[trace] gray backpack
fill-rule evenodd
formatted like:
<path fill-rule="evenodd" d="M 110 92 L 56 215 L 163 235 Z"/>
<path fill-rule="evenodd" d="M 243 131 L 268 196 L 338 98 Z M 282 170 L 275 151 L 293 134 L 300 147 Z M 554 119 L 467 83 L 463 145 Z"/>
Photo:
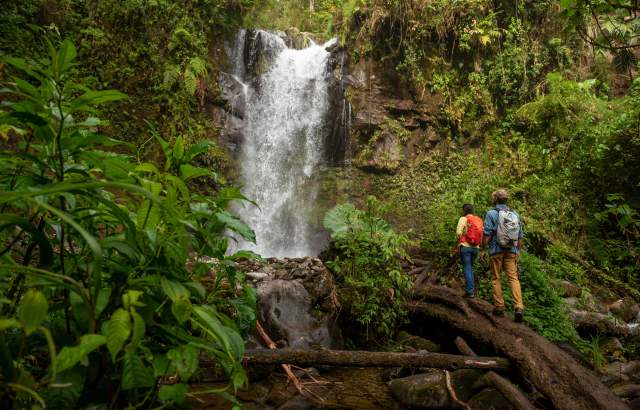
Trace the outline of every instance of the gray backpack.
<path fill-rule="evenodd" d="M 520 223 L 518 215 L 509 208 L 500 210 L 500 209 L 495 208 L 498 213 L 497 240 L 498 244 L 502 247 L 513 247 L 517 246 L 519 234 L 520 234 Z"/>

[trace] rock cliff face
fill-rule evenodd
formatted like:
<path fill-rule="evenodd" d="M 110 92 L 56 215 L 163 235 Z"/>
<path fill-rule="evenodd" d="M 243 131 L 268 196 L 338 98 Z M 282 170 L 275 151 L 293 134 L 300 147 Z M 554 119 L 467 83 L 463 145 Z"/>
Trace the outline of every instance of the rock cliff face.
<path fill-rule="evenodd" d="M 354 165 L 368 171 L 391 173 L 396 172 L 402 165 L 413 162 L 420 153 L 431 148 L 440 141 L 441 137 L 436 130 L 439 119 L 439 105 L 442 99 L 437 95 L 423 95 L 418 103 L 407 92 L 408 88 L 401 77 L 393 70 L 373 60 L 362 60 L 350 67 L 349 88 L 347 92 L 353 109 L 352 136 L 354 143 L 350 153 L 354 159 Z"/>

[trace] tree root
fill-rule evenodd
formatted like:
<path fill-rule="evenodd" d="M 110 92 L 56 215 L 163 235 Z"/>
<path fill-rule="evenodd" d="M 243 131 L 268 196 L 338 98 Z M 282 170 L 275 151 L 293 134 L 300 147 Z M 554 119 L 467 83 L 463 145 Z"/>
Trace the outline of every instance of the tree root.
<path fill-rule="evenodd" d="M 407 303 L 410 310 L 446 323 L 477 341 L 490 346 L 500 352 L 511 361 L 516 370 L 535 385 L 537 389 L 547 397 L 556 409 L 579 410 L 609 410 L 626 409 L 627 407 L 612 391 L 602 384 L 594 372 L 583 367 L 567 353 L 524 325 L 515 323 L 511 319 L 504 317 L 495 317 L 491 314 L 492 306 L 484 301 L 463 299 L 462 293 L 446 287 L 438 286 L 429 286 L 415 290 L 414 296 L 424 300 Z"/>

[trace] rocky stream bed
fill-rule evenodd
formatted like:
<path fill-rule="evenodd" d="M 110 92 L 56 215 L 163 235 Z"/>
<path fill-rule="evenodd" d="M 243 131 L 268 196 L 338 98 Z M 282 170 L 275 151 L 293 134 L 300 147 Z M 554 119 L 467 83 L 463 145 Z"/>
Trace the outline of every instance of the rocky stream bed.
<path fill-rule="evenodd" d="M 581 409 L 640 409 L 640 361 L 625 361 L 616 351 L 622 345 L 621 338 L 636 338 L 638 307 L 622 299 L 608 303 L 593 296 L 589 306 L 579 287 L 567 282 L 557 284 L 567 301 L 578 328 L 583 330 L 597 328 L 608 335 L 610 363 L 595 370 L 575 349 L 550 343 L 523 325 L 514 324 L 509 318 L 492 318 L 489 304 L 483 301 L 464 301 L 459 291 L 429 283 L 434 279 L 428 263 L 420 260 L 404 267 L 416 282 L 409 324 L 397 334 L 390 355 L 404 352 L 426 355 L 505 356 L 510 364 L 507 369 L 460 368 L 453 364 L 434 368 L 409 366 L 290 366 L 300 384 L 297 388 L 282 370 L 280 361 L 265 365 L 248 364 L 250 383 L 248 388 L 238 392 L 237 398 L 245 409 L 393 409 L 416 408 L 439 409 Z M 333 351 L 345 349 L 342 332 L 348 325 L 340 316 L 340 305 L 333 276 L 320 259 L 310 257 L 238 262 L 258 294 L 258 319 L 279 350 Z M 192 402 L 196 409 L 221 409 L 232 407 L 225 399 L 211 395 Z M 200 386 L 207 387 L 224 386 L 224 381 L 218 379 L 215 372 L 205 373 Z M 267 348 L 256 332 L 247 343 L 248 352 Z"/>

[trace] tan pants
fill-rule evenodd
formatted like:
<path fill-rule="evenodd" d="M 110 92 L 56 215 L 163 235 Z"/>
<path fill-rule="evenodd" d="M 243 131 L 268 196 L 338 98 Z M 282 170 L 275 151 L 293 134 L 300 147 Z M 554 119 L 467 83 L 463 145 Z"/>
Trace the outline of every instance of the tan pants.
<path fill-rule="evenodd" d="M 511 292 L 515 305 L 516 309 L 524 309 L 521 291 L 521 288 L 518 276 L 517 261 L 518 255 L 513 253 L 499 253 L 491 256 L 490 266 L 492 274 L 493 293 L 494 305 L 498 308 L 504 308 L 505 304 L 502 291 L 501 281 L 500 279 L 502 271 L 506 272 L 510 284 Z"/>

